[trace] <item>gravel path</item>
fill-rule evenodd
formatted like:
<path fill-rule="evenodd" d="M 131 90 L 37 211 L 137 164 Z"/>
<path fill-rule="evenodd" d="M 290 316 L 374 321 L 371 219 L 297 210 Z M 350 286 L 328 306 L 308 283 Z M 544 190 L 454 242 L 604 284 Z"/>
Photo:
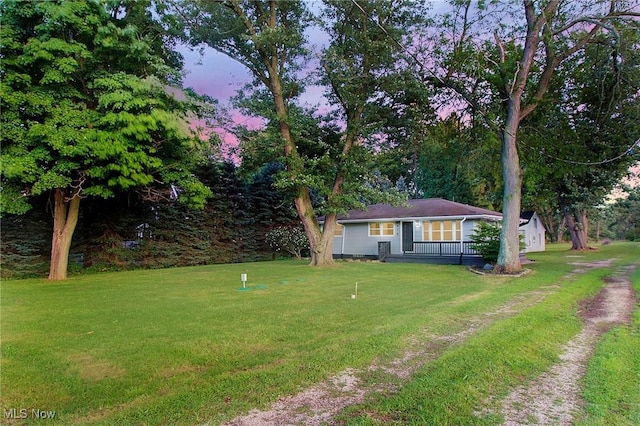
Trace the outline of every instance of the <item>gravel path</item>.
<path fill-rule="evenodd" d="M 461 342 L 474 333 L 489 326 L 495 320 L 507 317 L 541 301 L 557 287 L 551 286 L 523 295 L 494 311 L 469 321 L 466 327 L 457 334 L 446 336 L 417 336 L 403 356 L 384 364 L 376 362 L 362 370 L 348 369 L 329 379 L 295 395 L 281 398 L 266 410 L 254 410 L 225 424 L 229 426 L 285 426 L 296 425 L 315 426 L 332 424 L 332 419 L 346 407 L 363 402 L 366 395 L 372 392 L 386 392 L 395 390 L 396 382 L 409 379 L 416 370 L 438 356 L 448 347 Z M 559 363 L 526 387 L 519 388 L 503 401 L 503 413 L 506 425 L 544 424 L 565 425 L 571 424 L 574 411 L 580 408 L 578 381 L 583 375 L 597 337 L 604 330 L 616 324 L 628 322 L 635 303 L 635 298 L 628 277 L 634 269 L 629 268 L 618 276 L 609 279 L 607 285 L 595 299 L 583 307 L 584 330 L 568 343 Z M 387 373 L 389 380 L 371 385 L 365 384 L 361 378 L 373 371 Z M 571 274 L 579 274 L 596 267 L 610 266 L 611 260 L 593 264 L 579 263 Z"/>
<path fill-rule="evenodd" d="M 629 323 L 636 301 L 636 297 L 629 278 L 634 268 L 630 267 L 612 277 L 605 279 L 607 284 L 593 300 L 582 306 L 581 314 L 585 322 L 583 330 L 566 345 L 565 351 L 560 358 L 560 362 L 556 364 L 548 371 L 529 384 L 515 389 L 503 402 L 503 415 L 505 419 L 504 426 L 511 426 L 537 424 L 542 425 L 572 425 L 575 413 L 581 409 L 580 387 L 579 382 L 585 373 L 587 364 L 599 335 L 615 325 Z M 583 268 L 584 264 L 578 266 Z"/>

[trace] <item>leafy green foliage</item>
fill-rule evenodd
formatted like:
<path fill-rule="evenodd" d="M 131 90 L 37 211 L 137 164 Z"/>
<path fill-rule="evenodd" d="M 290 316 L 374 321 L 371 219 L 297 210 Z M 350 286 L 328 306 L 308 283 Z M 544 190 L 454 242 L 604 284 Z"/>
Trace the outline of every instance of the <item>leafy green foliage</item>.
<path fill-rule="evenodd" d="M 118 191 L 140 187 L 157 188 L 156 193 L 168 194 L 171 184 L 182 187 L 181 200 L 202 206 L 209 190 L 193 179 L 189 170 L 199 143 L 188 130 L 187 115 L 190 111 L 205 111 L 195 100 L 179 100 L 166 84 L 175 78 L 175 71 L 165 65 L 153 46 L 153 37 L 128 21 L 128 16 L 142 16 L 148 2 L 130 2 L 127 7 L 131 15 L 115 12 L 121 6 L 107 2 L 51 1 L 7 1 L 2 4 L 3 25 L 0 34 L 3 49 L 1 98 L 2 102 L 2 207 L 5 212 L 21 213 L 27 210 L 26 198 L 58 188 L 73 189 L 82 196 L 112 197 Z"/>
<path fill-rule="evenodd" d="M 501 222 L 480 221 L 469 239 L 473 242 L 473 249 L 477 251 L 482 256 L 485 261 L 493 264 L 497 262 L 500 246 Z M 526 247 L 522 234 L 519 235 L 519 243 L 521 251 Z"/>
<path fill-rule="evenodd" d="M 83 265 L 71 265 L 75 273 L 146 268 L 150 269 L 204 264 L 244 262 L 271 259 L 273 253 L 265 238 L 268 229 L 293 226 L 299 222 L 290 198 L 274 187 L 275 176 L 284 167 L 276 163 L 270 164 L 251 176 L 241 177 L 236 166 L 230 163 L 212 163 L 195 169 L 196 178 L 212 190 L 214 196 L 208 199 L 202 210 L 179 203 L 158 203 L 144 202 L 132 192 L 115 194 L 112 198 L 105 199 L 94 197 L 84 200 L 71 250 L 72 254 L 82 255 Z M 50 214 L 46 209 L 46 196 L 34 198 L 37 203 L 26 215 L 7 215 L 3 216 L 1 265 L 3 278 L 20 278 L 43 275 L 51 248 Z"/>
<path fill-rule="evenodd" d="M 3 215 L 2 220 L 2 235 L 0 239 L 0 278 L 9 279 L 46 276 L 51 246 L 50 214 L 45 211 L 45 203 L 42 196 L 37 199 L 37 208 L 33 209 L 28 215 Z"/>
<path fill-rule="evenodd" d="M 615 239 L 623 239 L 631 241 L 640 241 L 640 187 L 637 187 L 631 191 L 627 197 L 619 199 L 614 203 L 604 207 L 604 217 L 602 220 L 603 226 L 608 231 L 608 235 L 603 235 Z"/>
<path fill-rule="evenodd" d="M 61 280 L 67 277 L 68 254 L 80 210 L 80 199 L 87 197 L 111 198 L 119 191 L 136 189 L 148 200 L 178 200 L 201 208 L 211 192 L 190 172 L 195 163 L 204 159 L 197 134 L 189 129 L 189 118 L 211 111 L 211 106 L 168 84 L 178 81 L 178 71 L 165 64 L 161 55 L 167 51 L 157 37 L 157 28 L 148 12 L 149 1 L 52 1 L 8 1 L 0 4 L 3 23 L 0 33 L 3 60 L 0 64 L 0 73 L 4 80 L 0 90 L 2 161 L 3 167 L 0 173 L 1 208 L 3 213 L 24 213 L 29 209 L 28 197 L 52 192 L 54 225 L 49 280 Z"/>
<path fill-rule="evenodd" d="M 619 47 L 613 54 L 602 46 L 607 39 L 601 36 L 558 70 L 557 78 L 552 81 L 548 95 L 550 101 L 543 103 L 525 122 L 526 128 L 536 130 L 524 132 L 521 137 L 528 149 L 523 149 L 523 162 L 525 166 L 524 189 L 524 201 L 540 212 L 556 219 L 556 225 L 568 215 L 580 217 L 581 213 L 601 204 L 615 186 L 628 172 L 630 166 L 638 160 L 638 153 L 633 149 L 640 137 L 640 132 L 635 124 L 640 118 L 640 107 L 637 95 L 637 88 L 640 83 L 640 57 L 638 50 L 640 39 L 636 30 L 622 26 L 617 26 Z"/>
<path fill-rule="evenodd" d="M 328 97 L 338 109 L 331 126 L 318 126 L 316 117 L 294 104 L 306 82 L 301 72 L 311 58 L 303 30 L 312 21 L 305 1 L 274 2 L 261 0 L 252 2 L 236 1 L 204 2 L 192 1 L 163 3 L 162 17 L 165 23 L 180 32 L 192 46 L 205 44 L 243 64 L 256 78 L 238 94 L 237 101 L 252 114 L 267 119 L 267 131 L 261 134 L 247 134 L 251 146 L 242 149 L 263 158 L 262 162 L 251 161 L 254 169 L 268 162 L 281 161 L 286 167 L 279 181 L 279 187 L 294 195 L 299 216 L 307 233 L 311 247 L 312 265 L 333 263 L 330 251 L 333 236 L 324 236 L 315 218 L 318 213 L 335 213 L 362 206 L 363 198 L 370 199 L 375 185 L 361 185 L 365 182 L 372 182 L 369 164 L 379 138 L 372 136 L 382 117 L 375 115 L 375 99 L 385 96 L 379 82 L 388 79 L 395 66 L 394 59 L 399 48 L 388 40 L 388 31 L 396 35 L 405 35 L 415 15 L 415 3 L 407 0 L 393 4 L 383 1 L 368 2 L 358 7 L 341 1 L 326 1 L 318 20 L 331 37 L 329 45 L 324 49 L 318 69 L 321 82 L 329 88 Z M 372 17 L 385 22 L 389 29 L 385 31 L 370 21 Z M 310 197 L 312 193 L 322 197 L 320 210 Z M 330 138 L 317 137 L 325 128 L 334 133 Z M 367 194 L 358 193 L 363 188 L 369 190 Z"/>
<path fill-rule="evenodd" d="M 484 221 L 479 223 L 470 238 L 473 243 L 473 249 L 479 253 L 486 262 L 493 263 L 497 262 L 500 245 L 500 237 L 501 227 L 498 222 L 488 222 Z"/>
<path fill-rule="evenodd" d="M 496 139 L 479 129 L 464 125 L 459 117 L 453 115 L 445 120 L 441 120 L 426 130 L 427 134 L 418 149 L 418 168 L 416 174 L 416 186 L 426 198 L 443 198 L 455 201 L 494 209 L 500 206 L 500 185 L 498 148 Z"/>

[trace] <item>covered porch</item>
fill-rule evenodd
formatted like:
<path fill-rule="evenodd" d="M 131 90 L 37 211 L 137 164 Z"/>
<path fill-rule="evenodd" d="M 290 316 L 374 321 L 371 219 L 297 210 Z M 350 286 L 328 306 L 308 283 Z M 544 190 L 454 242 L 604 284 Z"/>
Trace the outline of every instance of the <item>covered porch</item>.
<path fill-rule="evenodd" d="M 391 243 L 387 241 L 380 241 L 378 244 L 378 260 L 385 262 L 419 263 L 434 264 L 464 265 L 471 266 L 480 266 L 485 263 L 481 256 L 473 249 L 473 242 L 469 241 L 406 241 L 403 245 L 403 253 L 397 254 L 391 253 Z"/>

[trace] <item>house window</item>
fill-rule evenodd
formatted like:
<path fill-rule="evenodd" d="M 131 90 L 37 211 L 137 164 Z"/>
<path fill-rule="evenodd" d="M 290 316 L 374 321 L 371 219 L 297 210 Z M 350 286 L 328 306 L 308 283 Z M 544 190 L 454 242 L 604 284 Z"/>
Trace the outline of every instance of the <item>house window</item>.
<path fill-rule="evenodd" d="M 393 222 L 369 222 L 369 236 L 395 236 L 395 226 Z"/>
<path fill-rule="evenodd" d="M 423 224 L 423 241 L 461 241 L 462 230 L 461 221 L 459 220 L 437 220 L 435 221 L 425 221 Z"/>
<path fill-rule="evenodd" d="M 342 237 L 343 235 L 343 225 L 336 223 L 336 225 L 334 231 L 334 237 Z"/>

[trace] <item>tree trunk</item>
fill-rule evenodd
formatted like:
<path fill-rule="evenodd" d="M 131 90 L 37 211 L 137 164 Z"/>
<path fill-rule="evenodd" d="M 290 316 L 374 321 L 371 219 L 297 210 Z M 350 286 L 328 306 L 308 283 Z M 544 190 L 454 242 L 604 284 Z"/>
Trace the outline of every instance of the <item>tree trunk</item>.
<path fill-rule="evenodd" d="M 565 219 L 571 238 L 572 244 L 571 250 L 588 250 L 588 219 L 585 210 L 581 210 L 575 213 L 566 212 Z"/>
<path fill-rule="evenodd" d="M 325 216 L 324 228 L 319 241 L 315 248 L 316 254 L 312 259 L 311 264 L 315 266 L 329 266 L 334 264 L 333 253 L 334 232 L 337 224 L 337 216 L 334 214 L 330 214 Z"/>
<path fill-rule="evenodd" d="M 303 185 L 298 184 L 294 200 L 295 206 L 310 244 L 311 260 L 311 266 L 322 266 L 334 264 L 332 251 L 333 247 L 333 229 L 329 235 L 326 231 L 327 222 L 325 222 L 325 232 L 321 231 L 316 219 L 308 188 Z M 287 158 L 287 167 L 293 181 L 302 173 L 303 161 L 298 152 L 287 118 L 288 114 L 281 83 L 277 72 L 270 70 L 270 90 L 273 96 L 279 124 L 280 133 L 283 140 L 285 157 Z M 335 215 L 332 220 L 335 228 Z"/>
<path fill-rule="evenodd" d="M 501 159 L 503 179 L 503 215 L 498 260 L 495 268 L 498 273 L 513 273 L 521 270 L 519 232 L 521 201 L 521 186 L 522 176 L 516 144 L 516 136 L 519 123 L 519 100 L 509 100 L 507 119 L 502 137 L 502 152 Z"/>
<path fill-rule="evenodd" d="M 78 219 L 80 202 L 80 198 L 77 193 L 68 201 L 65 196 L 65 190 L 61 188 L 57 188 L 54 193 L 54 219 L 50 268 L 48 279 L 54 281 L 63 280 L 67 278 L 67 273 L 69 254 L 72 238 Z"/>
<path fill-rule="evenodd" d="M 324 231 L 321 231 L 316 219 L 314 211 L 311 204 L 310 197 L 305 197 L 300 193 L 295 199 L 295 205 L 309 241 L 310 247 L 311 261 L 310 266 L 329 266 L 334 264 L 333 255 L 333 236 L 336 223 L 336 214 L 330 214 L 325 217 Z M 300 190 L 307 190 L 305 188 Z"/>
<path fill-rule="evenodd" d="M 536 107 L 535 103 L 529 104 L 526 112 L 522 110 L 522 97 L 527 84 L 530 70 L 538 47 L 539 33 L 546 19 L 544 15 L 536 17 L 533 0 L 525 0 L 524 5 L 527 22 L 527 35 L 518 68 L 512 82 L 505 81 L 504 92 L 506 99 L 506 118 L 502 132 L 502 146 L 501 161 L 503 181 L 503 218 L 498 259 L 495 270 L 502 273 L 518 272 L 522 269 L 519 254 L 520 249 L 519 232 L 522 176 L 517 149 L 517 137 L 520 121 Z M 557 7 L 558 0 L 552 0 L 546 8 Z M 504 47 L 499 43 L 500 49 Z M 497 38 L 498 43 L 502 42 Z"/>
<path fill-rule="evenodd" d="M 538 215 L 539 215 L 545 228 L 548 237 L 551 243 L 555 243 L 559 242 L 559 236 L 562 232 L 563 227 L 564 217 L 558 220 L 558 215 L 545 211 L 538 211 Z"/>
<path fill-rule="evenodd" d="M 564 237 L 566 230 L 566 222 L 562 219 L 559 224 L 557 229 L 558 229 L 557 233 L 556 242 L 560 243 L 564 241 Z"/>

